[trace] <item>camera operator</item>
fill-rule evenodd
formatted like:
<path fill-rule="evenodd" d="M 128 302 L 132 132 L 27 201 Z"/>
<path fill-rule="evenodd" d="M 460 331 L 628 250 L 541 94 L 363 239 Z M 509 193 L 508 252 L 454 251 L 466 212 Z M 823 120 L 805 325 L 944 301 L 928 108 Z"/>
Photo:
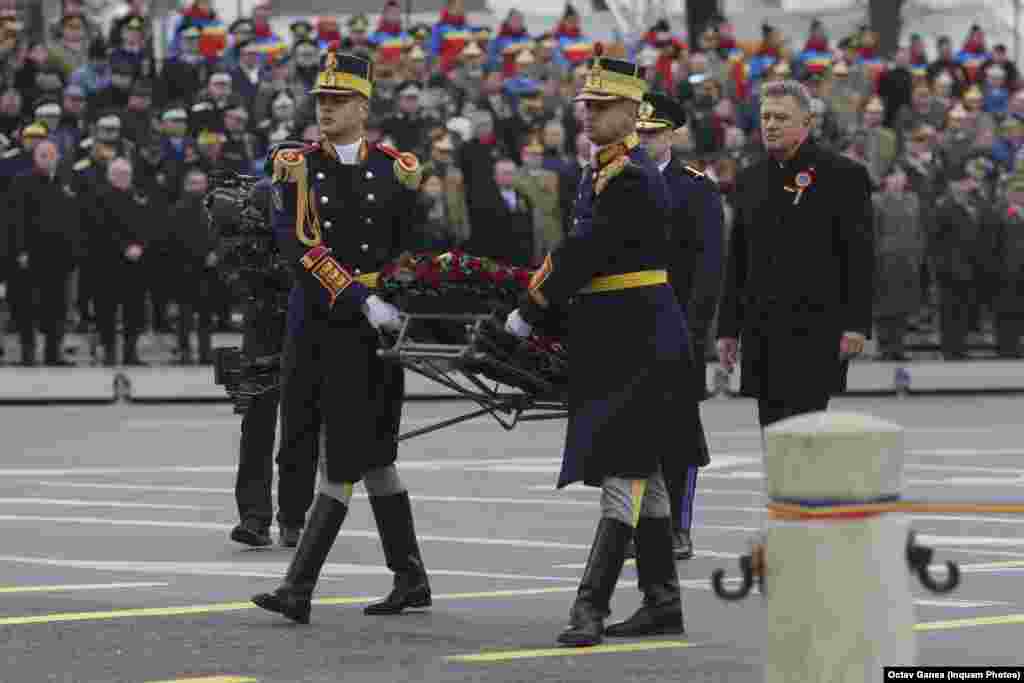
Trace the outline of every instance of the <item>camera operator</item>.
<path fill-rule="evenodd" d="M 271 545 L 270 528 L 273 517 L 271 490 L 273 475 L 274 449 L 280 399 L 280 387 L 274 387 L 253 396 L 243 416 L 235 492 L 240 522 L 230 533 L 230 538 L 237 542 L 257 547 Z M 283 351 L 286 315 L 284 300 L 291 283 L 276 281 L 271 271 L 248 276 L 250 281 L 244 283 L 244 321 L 241 357 L 248 363 L 279 357 Z M 315 482 L 315 472 L 299 481 L 286 470 L 279 472 L 278 501 L 293 499 L 299 489 L 312 490 Z M 270 218 L 270 180 L 265 178 L 252 187 L 248 199 L 262 218 L 269 234 Z M 280 545 L 287 547 L 297 546 L 303 521 L 282 519 L 279 511 Z M 284 142 L 271 150 L 266 163 L 269 177 L 275 154 L 282 149 L 305 147 L 301 142 Z M 312 451 L 308 457 L 316 460 L 317 439 L 308 442 Z M 279 373 L 278 367 L 268 367 L 269 372 Z M 226 271 L 230 267 L 222 263 Z"/>

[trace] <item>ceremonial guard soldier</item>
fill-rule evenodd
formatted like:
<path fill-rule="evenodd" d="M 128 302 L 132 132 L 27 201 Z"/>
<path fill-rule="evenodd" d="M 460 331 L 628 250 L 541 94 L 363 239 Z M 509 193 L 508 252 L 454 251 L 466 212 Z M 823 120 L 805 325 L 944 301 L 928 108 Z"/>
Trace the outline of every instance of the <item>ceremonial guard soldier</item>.
<path fill-rule="evenodd" d="M 573 356 L 569 390 L 569 421 L 558 487 L 579 481 L 602 489 L 600 521 L 567 627 L 557 638 L 562 645 L 589 646 L 600 643 L 604 636 L 683 632 L 680 585 L 673 556 L 670 510 L 663 473 L 666 468 L 700 464 L 705 453 L 665 453 L 661 448 L 638 449 L 638 438 L 651 445 L 677 441 L 680 422 L 695 411 L 693 387 L 681 384 L 688 361 L 686 321 L 668 279 L 670 202 L 665 181 L 640 144 L 635 129 L 638 110 L 647 86 L 634 63 L 597 57 L 578 98 L 585 103 L 585 133 L 597 148 L 593 165 L 584 168 L 571 233 L 550 253 L 534 276 L 522 305 L 507 318 L 506 329 L 523 338 L 555 319 L 568 316 L 568 343 Z M 643 558 L 639 582 L 644 595 L 643 607 L 626 623 L 605 629 L 612 594 L 636 529 Z"/>
<path fill-rule="evenodd" d="M 865 167 L 820 147 L 810 136 L 812 121 L 811 96 L 803 85 L 794 81 L 773 81 L 761 87 L 761 124 L 768 157 L 740 173 L 734 195 L 736 207 L 719 313 L 718 355 L 726 371 L 735 365 L 742 337 L 741 392 L 757 398 L 761 426 L 801 413 L 825 410 L 831 395 L 845 390 L 848 360 L 863 351 L 865 340 L 871 331 L 874 263 L 871 182 Z"/>
<path fill-rule="evenodd" d="M 361 58 L 329 50 L 313 90 L 322 140 L 301 151 L 283 150 L 275 156 L 273 178 L 273 226 L 283 257 L 295 266 L 297 285 L 292 291 L 282 377 L 282 448 L 278 466 L 293 470 L 315 467 L 305 443 L 319 437 L 321 420 L 325 431 L 322 477 L 304 533 L 282 584 L 274 592 L 254 596 L 255 604 L 305 624 L 309 620 L 311 596 L 322 566 L 347 514 L 354 483 L 363 480 L 368 493 L 389 568 L 395 573 L 394 588 L 385 601 L 366 607 L 367 614 L 396 614 L 407 608 L 431 605 L 430 587 L 415 535 L 409 496 L 394 466 L 404 389 L 403 368 L 378 358 L 378 331 L 397 328 L 399 310 L 370 293 L 377 269 L 398 257 L 415 233 L 420 166 L 416 156 L 366 142 L 365 130 L 372 87 L 372 65 Z M 310 491 L 292 491 L 279 502 L 300 520 L 308 506 Z"/>
<path fill-rule="evenodd" d="M 708 397 L 705 363 L 706 341 L 720 282 L 724 217 L 722 201 L 716 185 L 703 174 L 673 155 L 671 149 L 674 132 L 686 123 L 685 110 L 675 99 L 659 93 L 648 93 L 640 109 L 637 131 L 651 159 L 659 168 L 667 184 L 672 212 L 670 225 L 673 250 L 668 269 L 670 282 L 689 324 L 692 363 L 682 380 L 685 386 L 692 387 L 698 402 Z M 693 555 L 691 528 L 698 466 L 692 465 L 686 468 L 666 467 L 663 472 L 672 508 L 673 548 L 676 559 L 690 559 Z M 698 453 L 707 451 L 706 439 L 697 408 L 682 424 L 698 428 L 681 443 L 684 449 L 694 448 Z"/>

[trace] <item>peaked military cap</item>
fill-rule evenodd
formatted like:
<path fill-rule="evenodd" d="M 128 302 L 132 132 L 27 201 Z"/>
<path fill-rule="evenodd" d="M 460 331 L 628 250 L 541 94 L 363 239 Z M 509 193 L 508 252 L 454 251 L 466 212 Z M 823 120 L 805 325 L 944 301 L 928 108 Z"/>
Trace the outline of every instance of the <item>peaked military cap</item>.
<path fill-rule="evenodd" d="M 640 131 L 654 131 L 668 129 L 674 130 L 683 126 L 686 121 L 686 114 L 684 108 L 672 97 L 659 93 L 648 93 L 640 107 L 636 128 Z"/>
<path fill-rule="evenodd" d="M 300 36 L 306 36 L 312 34 L 314 30 L 313 24 L 309 21 L 305 19 L 300 19 L 292 22 L 289 26 L 290 31 L 295 35 Z"/>
<path fill-rule="evenodd" d="M 357 32 L 366 32 L 369 27 L 369 21 L 364 14 L 356 14 L 349 19 L 348 24 L 350 31 Z"/>
<path fill-rule="evenodd" d="M 602 57 L 603 47 L 597 43 L 594 47 L 594 57 L 583 87 L 576 97 L 576 101 L 609 101 L 626 99 L 641 103 L 648 89 L 648 82 L 639 75 L 639 67 L 634 63 L 624 60 Z"/>
<path fill-rule="evenodd" d="M 321 68 L 310 94 L 343 94 L 358 93 L 368 98 L 372 95 L 373 70 L 372 63 L 361 57 L 350 54 L 340 54 L 333 50 L 329 50 L 321 62 Z"/>

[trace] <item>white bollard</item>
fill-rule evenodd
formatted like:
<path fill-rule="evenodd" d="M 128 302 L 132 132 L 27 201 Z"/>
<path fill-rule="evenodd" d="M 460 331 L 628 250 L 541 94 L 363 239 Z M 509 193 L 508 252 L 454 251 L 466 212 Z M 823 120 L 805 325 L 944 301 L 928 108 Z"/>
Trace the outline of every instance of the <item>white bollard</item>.
<path fill-rule="evenodd" d="M 766 525 L 764 586 L 767 608 L 766 683 L 862 683 L 879 680 L 884 666 L 910 666 L 915 664 L 914 614 L 906 552 L 909 523 L 904 515 L 887 514 L 860 519 L 800 521 L 769 520 Z M 769 497 L 774 501 L 810 505 L 873 502 L 899 495 L 903 487 L 904 435 L 902 427 L 867 416 L 847 413 L 817 412 L 778 422 L 765 430 L 765 469 Z"/>

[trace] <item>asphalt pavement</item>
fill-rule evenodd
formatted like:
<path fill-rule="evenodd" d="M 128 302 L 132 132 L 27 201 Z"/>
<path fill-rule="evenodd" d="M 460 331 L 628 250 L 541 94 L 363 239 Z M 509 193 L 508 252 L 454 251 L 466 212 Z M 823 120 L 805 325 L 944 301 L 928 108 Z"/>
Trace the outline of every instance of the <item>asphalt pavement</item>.
<path fill-rule="evenodd" d="M 714 461 L 698 480 L 693 560 L 680 563 L 687 633 L 682 637 L 629 640 L 587 650 L 558 649 L 554 639 L 564 625 L 597 520 L 597 493 L 586 488 L 555 489 L 564 422 L 526 423 L 509 432 L 484 418 L 410 440 L 401 447 L 400 470 L 413 496 L 418 534 L 436 598 L 432 609 L 394 617 L 366 617 L 360 608 L 391 588 L 373 520 L 361 487 L 318 587 L 311 626 L 300 626 L 250 605 L 250 595 L 276 587 L 293 551 L 276 547 L 252 551 L 227 539 L 237 519 L 233 496 L 239 420 L 226 405 L 0 407 L 0 636 L 4 657 L 0 680 L 6 683 L 203 681 L 209 683 L 325 681 L 595 681 L 760 682 L 766 628 L 763 597 L 726 604 L 711 593 L 709 577 L 717 567 L 736 575 L 736 559 L 764 521 L 759 440 L 751 401 L 721 398 L 703 406 Z M 919 515 L 911 522 L 921 541 L 936 548 L 936 561 L 955 560 L 963 569 L 963 585 L 950 595 L 934 596 L 915 586 L 921 664 L 1022 665 L 1023 630 L 1024 515 Z M 935 500 L 1020 501 L 1024 490 L 1024 397 L 1020 397 L 840 398 L 831 407 L 873 414 L 907 427 L 907 496 Z M 460 403 L 417 403 L 406 406 L 406 428 L 421 427 L 469 408 Z M 628 615 L 639 603 L 633 567 L 626 568 L 613 601 L 614 618 Z M 649 443 L 637 433 L 637 448 L 675 448 L 679 445 Z"/>

